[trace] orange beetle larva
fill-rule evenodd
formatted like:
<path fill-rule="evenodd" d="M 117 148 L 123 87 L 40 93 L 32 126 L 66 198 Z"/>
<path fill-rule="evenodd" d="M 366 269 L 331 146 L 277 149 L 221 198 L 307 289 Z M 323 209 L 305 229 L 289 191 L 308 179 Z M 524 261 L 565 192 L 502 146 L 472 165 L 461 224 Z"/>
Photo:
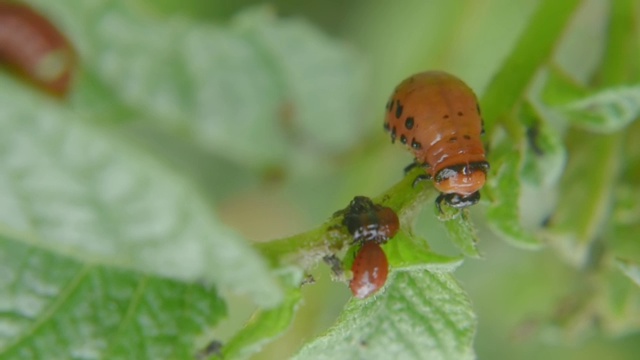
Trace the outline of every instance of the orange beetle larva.
<path fill-rule="evenodd" d="M 361 299 L 365 298 L 373 294 L 383 287 L 386 281 L 388 274 L 388 262 L 385 254 L 381 247 L 377 242 L 365 242 L 358 252 L 354 260 L 352 267 L 353 277 L 350 283 L 350 289 L 355 297 Z"/>
<path fill-rule="evenodd" d="M 480 196 L 479 191 L 484 185 L 489 164 L 486 160 L 484 147 L 480 137 L 483 132 L 483 122 L 476 96 L 466 84 L 455 76 L 439 71 L 428 71 L 411 76 L 400 83 L 395 89 L 386 106 L 384 127 L 391 135 L 392 142 L 399 140 L 403 144 L 407 145 L 415 157 L 415 162 L 409 168 L 416 166 L 424 167 L 428 174 L 419 176 L 415 181 L 433 179 L 435 188 L 441 193 L 436 202 L 439 209 L 443 201 L 456 208 L 462 208 L 478 203 Z"/>
<path fill-rule="evenodd" d="M 26 5 L 0 0 L 0 62 L 15 71 L 24 78 L 51 94 L 58 97 L 64 97 L 68 92 L 75 63 L 75 54 L 69 42 L 50 21 Z"/>

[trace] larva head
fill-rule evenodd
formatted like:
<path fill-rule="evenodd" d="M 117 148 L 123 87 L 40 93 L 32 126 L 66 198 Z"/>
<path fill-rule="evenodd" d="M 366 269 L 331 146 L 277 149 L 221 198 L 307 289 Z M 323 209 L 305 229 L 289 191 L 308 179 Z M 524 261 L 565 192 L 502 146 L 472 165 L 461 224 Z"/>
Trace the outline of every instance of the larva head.
<path fill-rule="evenodd" d="M 485 183 L 486 179 L 486 173 L 489 168 L 489 163 L 484 161 L 467 164 L 459 165 L 444 168 L 437 173 L 434 178 L 434 186 L 439 192 L 447 194 L 454 193 L 464 197 L 475 193 L 481 189 Z"/>
<path fill-rule="evenodd" d="M 373 241 L 379 243 L 385 243 L 391 238 L 395 236 L 399 229 L 399 219 L 396 213 L 390 208 L 381 205 L 375 204 L 368 198 L 363 196 L 356 196 L 352 201 L 344 214 L 343 224 L 353 237 L 355 242 L 364 243 L 362 242 Z"/>

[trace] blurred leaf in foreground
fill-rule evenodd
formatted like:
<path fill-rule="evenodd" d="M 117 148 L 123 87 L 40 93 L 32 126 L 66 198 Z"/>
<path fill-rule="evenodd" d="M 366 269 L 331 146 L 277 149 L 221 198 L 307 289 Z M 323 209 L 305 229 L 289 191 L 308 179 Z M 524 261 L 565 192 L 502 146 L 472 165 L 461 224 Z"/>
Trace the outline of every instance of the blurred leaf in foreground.
<path fill-rule="evenodd" d="M 282 297 L 275 279 L 270 277 L 266 264 L 250 245 L 218 221 L 191 184 L 103 128 L 90 124 L 86 119 L 19 86 L 6 78 L 0 78 L 9 85 L 0 88 L 0 232 L 31 246 L 46 249 L 58 254 L 71 257 L 83 263 L 130 269 L 186 281 L 201 280 L 250 295 L 263 305 L 275 305 Z"/>
<path fill-rule="evenodd" d="M 0 356 L 4 359 L 66 359 L 71 358 L 94 359 L 147 359 L 190 358 L 195 352 L 194 338 L 216 324 L 226 313 L 226 307 L 214 289 L 197 284 L 186 284 L 162 278 L 85 264 L 0 236 L 0 296 Z"/>

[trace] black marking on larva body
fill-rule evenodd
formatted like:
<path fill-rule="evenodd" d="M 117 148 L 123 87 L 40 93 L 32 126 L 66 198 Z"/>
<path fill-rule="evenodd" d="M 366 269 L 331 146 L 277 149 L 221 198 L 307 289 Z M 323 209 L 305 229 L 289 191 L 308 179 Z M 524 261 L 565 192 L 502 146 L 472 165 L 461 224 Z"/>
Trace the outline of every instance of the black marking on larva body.
<path fill-rule="evenodd" d="M 478 103 L 476 103 L 476 108 L 478 115 L 482 116 L 481 115 L 481 111 L 480 107 Z"/>
<path fill-rule="evenodd" d="M 404 173 L 405 175 L 414 169 L 414 168 L 419 167 L 422 165 L 416 161 L 418 160 L 413 159 L 415 160 L 410 164 L 404 168 Z"/>
<path fill-rule="evenodd" d="M 446 202 L 450 206 L 454 208 L 461 209 L 478 203 L 480 199 L 480 195 L 479 190 L 467 196 L 463 196 L 456 193 L 440 194 L 436 199 L 436 206 L 440 213 L 442 213 L 442 207 L 441 209 L 442 202 Z"/>
<path fill-rule="evenodd" d="M 401 135 L 400 140 L 400 141 L 402 144 L 406 144 L 407 143 L 407 139 L 405 135 Z"/>
<path fill-rule="evenodd" d="M 443 117 L 443 119 L 448 119 L 449 117 L 448 113 L 447 115 L 446 113 Z"/>
<path fill-rule="evenodd" d="M 448 142 L 451 143 L 457 142 L 457 137 L 452 137 L 448 139 Z"/>
<path fill-rule="evenodd" d="M 392 106 L 394 101 L 390 100 L 386 103 L 385 107 L 387 111 L 391 111 Z"/>
<path fill-rule="evenodd" d="M 398 119 L 402 116 L 403 108 L 403 104 L 402 106 L 399 100 L 396 100 L 396 107 L 395 114 L 397 119 Z"/>
<path fill-rule="evenodd" d="M 390 126 L 388 122 L 385 122 L 383 126 L 385 131 L 389 132 L 390 128 Z"/>
<path fill-rule="evenodd" d="M 411 146 L 412 148 L 417 150 L 422 148 L 422 146 L 420 142 L 415 141 L 415 139 L 412 139 L 411 144 Z"/>
<path fill-rule="evenodd" d="M 481 118 L 481 135 L 484 135 L 485 133 L 484 119 Z"/>
<path fill-rule="evenodd" d="M 391 131 L 391 139 L 392 143 L 395 143 L 396 137 L 396 129 L 394 126 Z"/>
<path fill-rule="evenodd" d="M 464 136 L 463 134 L 463 138 L 467 140 L 471 140 L 471 139 L 470 135 L 465 134 Z"/>
<path fill-rule="evenodd" d="M 429 181 L 433 178 L 430 175 L 426 174 L 420 174 L 422 175 L 418 175 L 414 180 L 412 184 L 412 187 L 415 188 L 420 182 Z"/>
<path fill-rule="evenodd" d="M 458 111 L 457 114 L 459 116 L 464 116 L 463 112 L 462 111 Z"/>
<path fill-rule="evenodd" d="M 414 118 L 412 117 L 408 117 L 405 121 L 405 125 L 406 129 L 411 130 L 414 126 Z"/>

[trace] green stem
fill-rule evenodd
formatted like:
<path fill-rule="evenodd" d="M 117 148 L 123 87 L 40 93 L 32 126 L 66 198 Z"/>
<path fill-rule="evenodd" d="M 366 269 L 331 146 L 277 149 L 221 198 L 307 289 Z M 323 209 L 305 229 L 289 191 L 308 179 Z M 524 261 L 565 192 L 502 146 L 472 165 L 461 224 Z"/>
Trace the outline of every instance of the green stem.
<path fill-rule="evenodd" d="M 289 264 L 296 264 L 305 267 L 310 266 L 325 255 L 333 254 L 341 250 L 353 241 L 351 236 L 342 225 L 342 216 L 338 214 L 333 216 L 321 226 L 315 229 L 289 237 L 258 244 L 257 247 L 273 266 L 277 267 Z M 423 169 L 417 168 L 408 174 L 399 182 L 379 196 L 373 199 L 374 202 L 391 208 L 398 214 L 401 224 L 410 224 L 418 211 L 427 199 L 431 198 L 436 191 L 430 183 L 423 182 L 414 187 L 413 182 L 417 175 L 425 173 Z"/>
<path fill-rule="evenodd" d="M 602 61 L 601 70 L 595 82 L 599 82 L 603 86 L 608 86 L 636 82 L 640 76 L 640 66 L 637 59 L 640 54 L 640 48 L 637 41 L 636 14 L 637 0 L 616 0 L 610 2 L 610 10 L 608 28 L 607 44 Z"/>
<path fill-rule="evenodd" d="M 481 100 L 485 122 L 485 127 L 488 134 L 492 134 L 497 122 L 505 125 L 509 133 L 518 132 L 510 124 L 507 118 L 515 108 L 518 102 L 522 98 L 539 67 L 549 59 L 555 47 L 561 38 L 561 33 L 566 26 L 572 15 L 580 4 L 582 0 L 543 0 L 519 39 L 515 48 L 506 60 L 500 70 L 491 81 Z"/>

